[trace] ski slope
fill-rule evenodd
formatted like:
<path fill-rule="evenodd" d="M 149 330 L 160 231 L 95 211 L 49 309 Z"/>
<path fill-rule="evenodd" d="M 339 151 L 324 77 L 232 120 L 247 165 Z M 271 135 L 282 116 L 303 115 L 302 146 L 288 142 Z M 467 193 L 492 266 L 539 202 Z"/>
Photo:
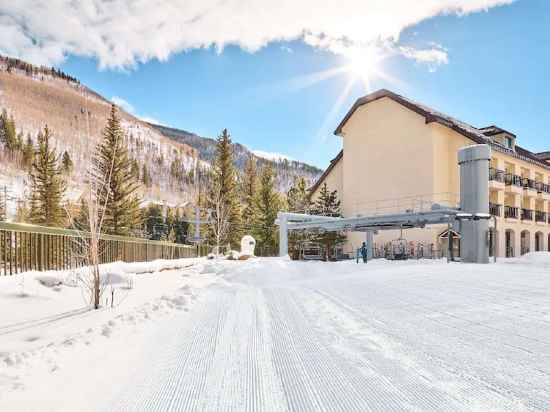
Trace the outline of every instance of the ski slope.
<path fill-rule="evenodd" d="M 116 332 L 107 344 L 97 343 L 95 349 L 67 369 L 49 374 L 47 386 L 27 388 L 13 392 L 5 399 L 21 410 L 174 411 L 496 411 L 550 410 L 550 259 L 543 253 L 492 265 L 447 264 L 441 261 L 373 262 L 358 265 L 354 263 L 291 262 L 283 259 L 259 259 L 246 262 L 203 262 L 199 273 L 219 279 L 203 290 L 188 312 L 180 311 L 156 321 L 145 330 L 117 342 Z M 81 367 L 95 363 L 91 377 Z M 63 393 L 52 394 L 51 388 L 64 387 Z M 79 376 L 79 384 L 70 383 L 70 376 Z"/>

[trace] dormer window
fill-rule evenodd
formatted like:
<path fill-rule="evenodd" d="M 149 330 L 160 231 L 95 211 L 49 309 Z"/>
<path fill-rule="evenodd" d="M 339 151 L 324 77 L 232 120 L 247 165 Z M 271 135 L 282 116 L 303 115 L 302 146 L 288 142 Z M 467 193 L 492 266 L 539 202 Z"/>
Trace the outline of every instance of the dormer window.
<path fill-rule="evenodd" d="M 514 148 L 513 141 L 514 140 L 513 138 L 509 136 L 505 136 L 505 147 L 509 149 L 513 149 Z"/>

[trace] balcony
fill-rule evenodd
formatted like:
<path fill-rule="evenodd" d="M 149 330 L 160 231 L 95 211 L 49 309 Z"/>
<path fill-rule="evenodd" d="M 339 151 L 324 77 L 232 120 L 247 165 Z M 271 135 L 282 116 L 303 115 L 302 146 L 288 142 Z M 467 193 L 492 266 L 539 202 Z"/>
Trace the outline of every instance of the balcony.
<path fill-rule="evenodd" d="M 547 213 L 542 211 L 537 210 L 536 212 L 535 210 L 535 221 L 541 223 L 546 223 L 547 221 Z"/>
<path fill-rule="evenodd" d="M 516 175 L 509 173 L 505 173 L 504 177 L 506 186 L 507 185 L 511 185 L 519 187 L 523 187 L 522 177 L 518 175 Z"/>
<path fill-rule="evenodd" d="M 522 178 L 522 185 L 525 190 L 528 190 L 537 191 L 537 189 L 536 182 L 532 179 L 526 178 Z"/>
<path fill-rule="evenodd" d="M 519 208 L 510 206 L 504 206 L 504 216 L 505 218 L 518 219 L 519 215 Z"/>
<path fill-rule="evenodd" d="M 533 210 L 529 209 L 523 209 L 522 207 L 521 212 L 521 220 L 532 221 L 533 219 Z"/>
<path fill-rule="evenodd" d="M 494 216 L 501 217 L 502 215 L 502 205 L 493 203 L 489 203 L 489 210 L 490 214 Z"/>
<path fill-rule="evenodd" d="M 536 181 L 535 184 L 538 193 L 542 198 L 546 200 L 550 200 L 550 185 L 544 183 L 540 181 Z"/>
<path fill-rule="evenodd" d="M 497 169 L 491 167 L 489 170 L 489 180 L 498 182 L 503 183 L 505 182 L 505 171 Z"/>
<path fill-rule="evenodd" d="M 521 176 L 506 172 L 504 175 L 505 190 L 514 194 L 522 195 L 524 190 L 523 187 L 523 182 Z"/>

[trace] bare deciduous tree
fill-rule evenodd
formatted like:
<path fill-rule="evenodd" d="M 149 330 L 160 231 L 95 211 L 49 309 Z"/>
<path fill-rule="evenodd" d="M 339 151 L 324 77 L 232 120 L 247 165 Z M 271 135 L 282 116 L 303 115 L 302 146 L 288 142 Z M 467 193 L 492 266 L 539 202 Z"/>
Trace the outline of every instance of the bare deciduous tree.
<path fill-rule="evenodd" d="M 114 156 L 109 173 L 103 177 L 93 171 L 94 157 L 93 150 L 88 149 L 90 156 L 87 163 L 89 168 L 87 181 L 81 199 L 81 208 L 79 217 L 75 219 L 68 211 L 71 222 L 81 234 L 73 240 L 73 255 L 78 262 L 78 266 L 85 267 L 78 275 L 78 282 L 88 303 L 92 304 L 95 310 L 99 308 L 102 295 L 110 283 L 110 276 L 101 277 L 99 266 L 102 252 L 101 245 L 102 226 L 110 193 L 108 189 L 114 163 Z M 90 143 L 89 121 L 86 115 L 86 141 Z M 87 108 L 87 94 L 84 90 L 86 106 Z"/>
<path fill-rule="evenodd" d="M 210 225 L 215 243 L 215 254 L 218 255 L 222 241 L 227 238 L 227 236 L 231 227 L 230 220 L 230 215 L 231 211 L 225 198 L 224 193 L 218 185 L 212 189 L 210 194 L 211 198 L 211 204 L 213 208 L 211 216 L 211 221 Z"/>

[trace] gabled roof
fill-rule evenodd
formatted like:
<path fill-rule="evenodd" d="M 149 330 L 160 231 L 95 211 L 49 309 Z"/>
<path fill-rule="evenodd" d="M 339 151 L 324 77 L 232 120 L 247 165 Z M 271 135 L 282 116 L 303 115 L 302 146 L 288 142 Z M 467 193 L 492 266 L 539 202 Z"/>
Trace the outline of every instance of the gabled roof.
<path fill-rule="evenodd" d="M 493 125 L 489 126 L 477 129 L 487 136 L 491 136 L 496 135 L 501 133 L 505 133 L 514 137 L 515 139 L 516 135 L 515 134 L 508 131 L 497 126 Z"/>
<path fill-rule="evenodd" d="M 333 134 L 341 135 L 342 129 L 347 122 L 358 108 L 364 105 L 379 99 L 387 97 L 417 113 L 425 118 L 426 123 L 437 122 L 458 132 L 469 138 L 479 144 L 484 144 L 488 143 L 488 138 L 478 129 L 468 124 L 409 99 L 385 89 L 382 89 L 360 98 L 356 101 L 352 107 L 344 117 Z"/>
<path fill-rule="evenodd" d="M 342 129 L 347 122 L 359 107 L 382 98 L 389 98 L 424 117 L 427 123 L 436 122 L 450 128 L 468 138 L 478 144 L 490 144 L 494 150 L 504 153 L 516 158 L 535 164 L 544 168 L 550 171 L 550 164 L 546 162 L 541 156 L 519 146 L 515 144 L 515 151 L 504 147 L 494 143 L 490 140 L 489 136 L 503 132 L 513 135 L 515 138 L 515 135 L 503 129 L 493 125 L 479 129 L 473 126 L 419 103 L 386 89 L 381 89 L 358 99 L 344 117 L 333 134 L 342 135 Z"/>
<path fill-rule="evenodd" d="M 331 160 L 329 165 L 325 171 L 323 173 L 317 180 L 313 186 L 309 189 L 310 194 L 313 194 L 329 174 L 336 165 L 343 157 L 343 150 L 341 150 L 336 157 Z"/>

